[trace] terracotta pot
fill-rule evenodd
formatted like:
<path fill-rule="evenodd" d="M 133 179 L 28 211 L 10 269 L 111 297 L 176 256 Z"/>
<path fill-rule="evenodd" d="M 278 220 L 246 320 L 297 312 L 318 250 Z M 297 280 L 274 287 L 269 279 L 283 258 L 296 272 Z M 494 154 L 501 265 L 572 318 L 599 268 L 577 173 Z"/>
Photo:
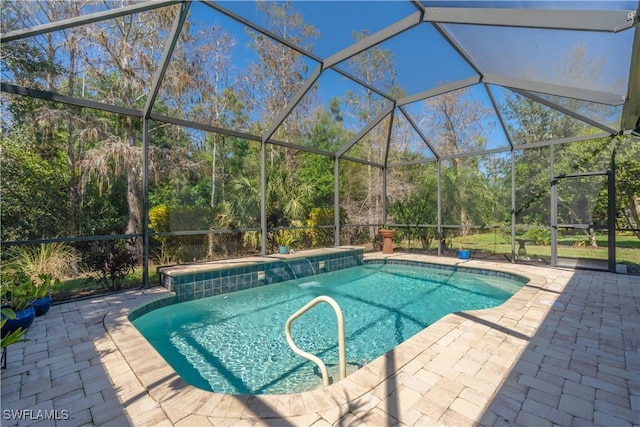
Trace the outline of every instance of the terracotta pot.
<path fill-rule="evenodd" d="M 396 230 L 392 229 L 380 229 L 379 232 L 380 234 L 383 238 L 383 254 L 393 254 L 393 242 L 392 240 L 396 232 Z"/>

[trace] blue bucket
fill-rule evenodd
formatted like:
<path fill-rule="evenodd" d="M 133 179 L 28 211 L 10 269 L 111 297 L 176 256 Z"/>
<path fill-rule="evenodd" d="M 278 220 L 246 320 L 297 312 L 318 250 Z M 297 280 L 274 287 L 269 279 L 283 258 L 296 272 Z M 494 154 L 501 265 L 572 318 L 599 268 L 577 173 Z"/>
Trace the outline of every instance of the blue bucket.
<path fill-rule="evenodd" d="M 471 253 L 472 252 L 468 249 L 460 249 L 462 250 L 458 250 L 458 257 L 459 259 L 466 260 L 470 259 Z"/>

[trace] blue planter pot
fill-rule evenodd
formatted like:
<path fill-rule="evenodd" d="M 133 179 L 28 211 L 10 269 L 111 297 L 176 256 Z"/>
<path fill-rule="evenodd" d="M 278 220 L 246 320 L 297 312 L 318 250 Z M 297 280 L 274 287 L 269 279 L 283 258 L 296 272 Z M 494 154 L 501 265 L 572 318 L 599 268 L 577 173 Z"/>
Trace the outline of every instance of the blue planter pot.
<path fill-rule="evenodd" d="M 35 310 L 33 306 L 27 308 L 22 310 L 15 311 L 16 317 L 13 319 L 7 319 L 6 323 L 2 326 L 1 333 L 1 337 L 5 337 L 7 335 L 20 328 L 27 329 L 31 326 L 35 318 Z M 4 319 L 4 316 L 1 317 Z"/>
<path fill-rule="evenodd" d="M 51 306 L 51 302 L 52 300 L 50 295 L 46 295 L 45 297 L 39 298 L 35 300 L 32 304 L 35 310 L 35 313 L 36 317 L 41 316 L 47 313 Z"/>
<path fill-rule="evenodd" d="M 467 260 L 470 259 L 471 253 L 471 251 L 467 249 L 460 249 L 462 250 L 458 250 L 458 258 L 463 260 Z"/>
<path fill-rule="evenodd" d="M 286 246 L 279 246 L 279 253 L 282 254 L 289 254 L 289 248 Z"/>

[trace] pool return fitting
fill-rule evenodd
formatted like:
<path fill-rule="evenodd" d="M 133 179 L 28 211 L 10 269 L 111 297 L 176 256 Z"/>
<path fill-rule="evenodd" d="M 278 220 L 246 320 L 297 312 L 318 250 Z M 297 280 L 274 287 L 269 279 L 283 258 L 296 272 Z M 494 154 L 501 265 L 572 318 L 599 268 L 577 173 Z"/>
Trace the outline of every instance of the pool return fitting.
<path fill-rule="evenodd" d="M 329 376 L 327 368 L 320 358 L 310 353 L 301 350 L 293 341 L 290 330 L 292 322 L 313 307 L 322 302 L 328 303 L 333 309 L 337 317 L 338 329 L 339 363 L 340 379 L 346 378 L 346 362 L 345 339 L 344 320 L 342 312 L 336 301 L 330 297 L 322 295 L 315 298 L 289 317 L 285 325 L 285 333 L 287 342 L 293 351 L 300 356 L 314 362 L 320 369 L 324 386 L 329 385 Z"/>

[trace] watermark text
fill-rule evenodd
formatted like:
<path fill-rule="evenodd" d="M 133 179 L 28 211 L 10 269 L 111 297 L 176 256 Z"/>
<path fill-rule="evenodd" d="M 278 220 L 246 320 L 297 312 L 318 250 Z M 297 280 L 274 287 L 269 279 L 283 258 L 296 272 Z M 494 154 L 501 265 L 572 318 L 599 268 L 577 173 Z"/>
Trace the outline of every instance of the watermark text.
<path fill-rule="evenodd" d="M 9 420 L 69 420 L 69 410 L 40 410 L 26 409 L 14 410 L 6 409 L 2 411 L 2 419 Z"/>

